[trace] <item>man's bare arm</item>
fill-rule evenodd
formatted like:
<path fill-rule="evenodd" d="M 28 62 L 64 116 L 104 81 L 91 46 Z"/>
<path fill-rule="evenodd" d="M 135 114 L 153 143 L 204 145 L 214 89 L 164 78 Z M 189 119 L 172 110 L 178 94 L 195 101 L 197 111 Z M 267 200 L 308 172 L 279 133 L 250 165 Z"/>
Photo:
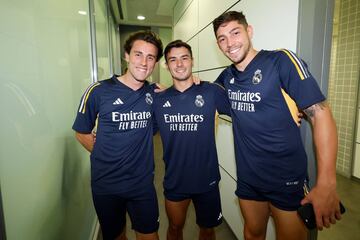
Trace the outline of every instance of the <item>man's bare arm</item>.
<path fill-rule="evenodd" d="M 317 166 L 317 179 L 315 187 L 310 192 L 303 200 L 302 204 L 309 202 L 313 204 L 316 217 L 317 227 L 321 230 L 323 226 L 328 227 L 336 222 L 336 219 L 340 219 L 341 217 L 339 206 L 339 198 L 336 191 L 336 163 L 338 144 L 336 125 L 329 107 L 326 102 L 321 102 L 311 106 L 304 110 L 312 125 L 314 142 L 316 150 Z"/>
<path fill-rule="evenodd" d="M 81 133 L 77 132 L 75 132 L 75 136 L 78 141 L 82 144 L 84 148 L 88 150 L 90 152 L 92 152 L 94 144 L 95 137 L 94 136 L 92 133 L 86 134 Z"/>

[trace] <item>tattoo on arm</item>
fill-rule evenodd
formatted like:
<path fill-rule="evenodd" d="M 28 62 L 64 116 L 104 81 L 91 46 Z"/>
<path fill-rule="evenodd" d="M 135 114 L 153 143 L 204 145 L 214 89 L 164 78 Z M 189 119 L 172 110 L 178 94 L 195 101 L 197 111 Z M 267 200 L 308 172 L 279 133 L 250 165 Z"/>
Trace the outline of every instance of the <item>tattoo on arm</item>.
<path fill-rule="evenodd" d="M 315 116 L 316 112 L 320 111 L 325 109 L 327 105 L 326 101 L 322 101 L 324 102 L 317 103 L 311 106 L 304 110 L 305 113 L 308 117 L 313 118 Z"/>

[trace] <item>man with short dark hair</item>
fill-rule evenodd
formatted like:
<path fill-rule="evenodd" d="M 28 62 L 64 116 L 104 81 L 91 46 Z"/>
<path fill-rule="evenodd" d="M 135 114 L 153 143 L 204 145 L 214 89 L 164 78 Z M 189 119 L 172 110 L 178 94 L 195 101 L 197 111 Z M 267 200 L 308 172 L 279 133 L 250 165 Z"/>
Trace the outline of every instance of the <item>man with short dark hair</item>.
<path fill-rule="evenodd" d="M 81 100 L 77 116 L 73 125 L 78 140 L 91 154 L 91 184 L 94 204 L 104 239 L 125 239 L 126 212 L 128 212 L 138 240 L 158 240 L 159 216 L 157 198 L 153 183 L 154 173 L 152 109 L 155 88 L 146 81 L 152 72 L 155 65 L 162 56 L 162 44 L 157 35 L 149 31 L 136 32 L 128 38 L 124 46 L 127 65 L 126 74 L 94 83 L 88 87 Z M 96 143 L 92 133 L 97 119 L 97 128 Z"/>
<path fill-rule="evenodd" d="M 191 48 L 188 44 L 180 40 L 175 40 L 167 45 L 164 52 L 167 67 L 173 79 L 173 86 L 163 92 L 156 94 L 154 105 L 155 122 L 159 128 L 164 150 L 163 158 L 165 163 L 164 191 L 166 212 L 169 220 L 167 235 L 167 240 L 183 240 L 183 229 L 189 204 L 193 202 L 196 214 L 196 221 L 200 228 L 199 235 L 199 240 L 215 240 L 214 227 L 218 226 L 222 220 L 220 197 L 218 184 L 220 180 L 220 176 L 215 143 L 215 117 L 216 111 L 223 114 L 229 114 L 229 106 L 224 89 L 219 85 L 207 82 L 202 82 L 198 85 L 194 85 L 192 72 L 193 58 Z"/>
<path fill-rule="evenodd" d="M 239 198 L 240 205 L 244 221 L 244 233 L 245 239 L 265 239 L 267 223 L 271 212 L 275 223 L 277 239 L 307 239 L 307 230 L 295 211 L 303 204 L 312 203 L 315 211 L 317 227 L 321 229 L 335 223 L 340 217 L 339 199 L 336 190 L 336 171 L 335 166 L 337 151 L 337 133 L 335 123 L 328 105 L 316 82 L 303 61 L 290 51 L 285 49 L 274 51 L 255 50 L 252 45 L 253 28 L 248 24 L 244 15 L 240 12 L 230 11 L 221 15 L 213 21 L 214 30 L 219 48 L 233 63 L 221 73 L 216 82 L 225 87 L 231 106 L 237 168 L 237 185 L 236 194 Z M 299 129 L 295 120 L 296 116 L 290 112 L 290 105 L 294 103 L 306 114 L 312 125 L 316 152 L 318 173 L 315 187 L 305 196 L 307 187 L 307 157 L 302 142 Z"/>

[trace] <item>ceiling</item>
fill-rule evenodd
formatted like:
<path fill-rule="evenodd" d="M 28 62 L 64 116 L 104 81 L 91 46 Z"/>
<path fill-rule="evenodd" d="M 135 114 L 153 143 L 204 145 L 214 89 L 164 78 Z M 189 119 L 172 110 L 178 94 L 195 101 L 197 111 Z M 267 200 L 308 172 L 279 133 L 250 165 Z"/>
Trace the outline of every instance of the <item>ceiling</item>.
<path fill-rule="evenodd" d="M 117 24 L 129 25 L 152 26 L 167 27 L 171 27 L 172 25 L 173 8 L 177 1 L 178 0 L 110 0 L 112 10 L 116 20 Z M 137 15 L 142 15 L 146 17 L 144 21 L 137 20 Z"/>

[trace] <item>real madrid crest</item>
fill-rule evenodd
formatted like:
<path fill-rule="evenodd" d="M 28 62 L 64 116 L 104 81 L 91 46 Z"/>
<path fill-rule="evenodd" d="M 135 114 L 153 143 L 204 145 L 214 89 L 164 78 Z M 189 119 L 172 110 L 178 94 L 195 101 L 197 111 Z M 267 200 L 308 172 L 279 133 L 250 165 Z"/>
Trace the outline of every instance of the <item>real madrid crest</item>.
<path fill-rule="evenodd" d="M 146 103 L 150 105 L 153 103 L 153 99 L 150 93 L 146 93 L 145 98 Z"/>
<path fill-rule="evenodd" d="M 254 74 L 253 78 L 252 79 L 253 84 L 258 84 L 262 81 L 262 77 L 261 70 L 259 69 L 257 69 Z"/>
<path fill-rule="evenodd" d="M 198 107 L 202 107 L 203 106 L 205 102 L 202 96 L 203 95 L 197 95 L 195 101 L 195 105 Z"/>

